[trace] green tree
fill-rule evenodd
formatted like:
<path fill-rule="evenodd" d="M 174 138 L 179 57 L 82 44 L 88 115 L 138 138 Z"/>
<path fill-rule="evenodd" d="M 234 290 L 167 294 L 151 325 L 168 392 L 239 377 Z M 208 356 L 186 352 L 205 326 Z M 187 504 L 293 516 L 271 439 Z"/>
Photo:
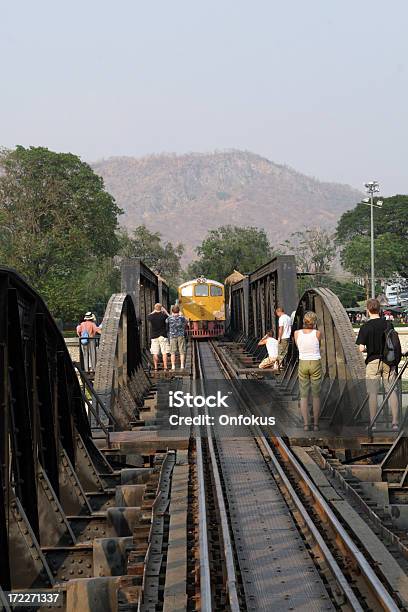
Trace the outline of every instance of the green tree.
<path fill-rule="evenodd" d="M 374 210 L 374 228 L 376 236 L 382 233 L 390 233 L 402 238 L 408 238 L 408 195 L 397 195 L 383 199 L 382 209 Z M 336 231 L 336 237 L 338 242 L 342 244 L 359 235 L 370 236 L 370 208 L 365 203 L 360 202 L 352 209 L 343 214 L 338 223 Z"/>
<path fill-rule="evenodd" d="M 345 308 L 358 306 L 360 302 L 364 300 L 366 296 L 365 288 L 357 283 L 350 281 L 340 281 L 330 276 L 328 276 L 325 283 L 325 286 L 333 291 L 337 296 Z"/>
<path fill-rule="evenodd" d="M 282 244 L 283 251 L 295 255 L 298 269 L 301 272 L 307 272 L 315 274 L 322 274 L 328 271 L 336 255 L 336 247 L 334 241 L 334 235 L 323 228 L 317 227 L 313 227 L 292 233 L 289 239 Z"/>
<path fill-rule="evenodd" d="M 396 274 L 403 276 L 408 276 L 408 265 L 406 256 L 404 256 L 406 241 L 408 237 L 408 195 L 397 195 L 383 199 L 382 209 L 374 209 L 375 259 L 376 277 L 388 278 Z M 340 248 L 341 261 L 344 267 L 354 275 L 368 278 L 370 267 L 370 207 L 363 203 L 359 203 L 351 210 L 343 214 L 338 223 L 336 233 L 336 240 Z"/>
<path fill-rule="evenodd" d="M 325 274 L 320 277 L 318 283 L 316 283 L 316 276 L 300 276 L 298 279 L 298 290 L 300 297 L 308 289 L 318 286 L 327 288 L 333 291 L 337 296 L 345 308 L 358 306 L 360 302 L 366 298 L 366 291 L 363 286 L 351 281 L 344 281 L 334 277 L 330 274 Z"/>
<path fill-rule="evenodd" d="M 374 241 L 375 259 L 375 272 L 376 278 L 389 279 L 397 272 L 404 275 L 407 271 L 404 240 L 396 236 L 389 233 L 380 234 Z M 341 250 L 341 260 L 343 267 L 354 275 L 365 279 L 366 288 L 368 293 L 371 256 L 371 245 L 369 236 L 358 235 L 346 243 Z"/>
<path fill-rule="evenodd" d="M 195 251 L 200 258 L 189 265 L 187 273 L 189 278 L 204 275 L 211 279 L 223 282 L 228 275 L 235 269 L 245 273 L 251 272 L 271 259 L 273 252 L 265 231 L 254 227 L 242 227 L 227 225 L 214 230 L 210 230 L 202 243 Z"/>
<path fill-rule="evenodd" d="M 130 235 L 126 229 L 119 232 L 120 248 L 120 255 L 124 257 L 140 257 L 146 265 L 154 271 L 159 274 L 171 285 L 178 286 L 181 276 L 181 258 L 184 252 L 184 245 L 180 243 L 175 245 L 168 242 L 163 243 L 160 232 L 152 232 L 144 225 L 139 225 Z"/>
<path fill-rule="evenodd" d="M 116 253 L 118 246 L 116 232 L 120 211 L 111 195 L 105 191 L 102 179 L 93 172 L 92 168 L 71 153 L 55 153 L 46 148 L 17 146 L 15 150 L 3 150 L 0 155 L 0 224 L 0 258 L 3 263 L 13 267 L 27 278 L 46 300 L 50 309 L 57 318 L 77 318 L 88 305 L 84 300 L 94 291 L 95 279 L 99 278 L 105 261 Z"/>

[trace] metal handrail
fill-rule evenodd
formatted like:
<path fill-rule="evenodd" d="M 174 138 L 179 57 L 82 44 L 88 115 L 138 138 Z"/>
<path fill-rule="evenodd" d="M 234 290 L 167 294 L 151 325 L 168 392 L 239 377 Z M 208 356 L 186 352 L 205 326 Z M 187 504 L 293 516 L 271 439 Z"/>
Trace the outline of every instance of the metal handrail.
<path fill-rule="evenodd" d="M 401 368 L 391 384 L 382 402 L 375 415 L 368 425 L 368 430 L 370 431 L 380 415 L 383 411 L 390 397 L 394 391 L 398 383 L 402 378 L 403 373 L 404 373 L 408 366 L 408 355 L 406 352 L 403 356 L 407 357 L 404 364 Z"/>
<path fill-rule="evenodd" d="M 357 418 L 358 418 L 363 409 L 366 405 L 368 401 L 368 395 L 366 392 L 366 394 L 363 401 L 362 402 L 358 407 L 356 411 L 354 412 L 352 417 L 355 422 Z"/>
<path fill-rule="evenodd" d="M 213 435 L 208 424 L 205 426 L 210 461 L 212 468 L 216 496 L 220 518 L 220 524 L 226 572 L 226 586 L 228 594 L 230 612 L 239 612 L 240 608 L 238 594 L 236 574 L 232 543 L 229 531 L 227 510 L 224 499 L 219 471 L 217 465 L 217 461 L 213 441 Z M 200 567 L 201 573 L 200 578 L 205 579 L 206 588 L 202 595 L 203 600 L 202 611 L 212 610 L 211 603 L 211 591 L 210 572 L 209 565 L 205 567 L 205 563 L 201 561 Z M 200 534 L 200 546 L 204 544 L 204 551 L 206 555 L 204 560 L 209 564 L 208 551 L 208 540 L 207 523 L 200 521 L 200 527 L 203 531 Z M 197 353 L 196 353 L 198 372 L 201 390 L 205 393 L 205 382 L 202 369 L 201 357 L 199 347 L 196 346 Z M 196 427 L 196 433 L 197 455 L 198 457 L 198 450 L 202 451 L 200 431 Z M 203 464 L 200 460 L 199 471 L 200 479 L 203 479 Z M 201 500 L 201 507 L 205 512 L 205 496 Z M 203 490 L 205 485 L 204 480 L 200 489 Z M 208 409 L 204 408 L 205 413 L 208 417 Z"/>
<path fill-rule="evenodd" d="M 103 412 L 108 419 L 114 426 L 118 427 L 119 425 L 116 419 L 112 413 L 108 410 L 98 395 L 95 391 L 85 371 L 83 370 L 78 362 L 73 362 L 73 364 L 80 376 L 81 380 L 88 391 L 92 396 L 95 400 L 97 405 Z M 100 421 L 99 412 L 98 413 L 97 420 Z"/>
<path fill-rule="evenodd" d="M 107 447 L 110 447 L 109 429 L 106 426 L 100 418 L 91 401 L 87 398 L 85 393 L 84 392 L 82 388 L 81 391 L 81 395 L 83 400 L 86 404 L 91 412 L 100 428 L 102 429 L 105 435 L 106 439 Z M 92 427 L 91 425 L 91 429 L 93 429 Z"/>

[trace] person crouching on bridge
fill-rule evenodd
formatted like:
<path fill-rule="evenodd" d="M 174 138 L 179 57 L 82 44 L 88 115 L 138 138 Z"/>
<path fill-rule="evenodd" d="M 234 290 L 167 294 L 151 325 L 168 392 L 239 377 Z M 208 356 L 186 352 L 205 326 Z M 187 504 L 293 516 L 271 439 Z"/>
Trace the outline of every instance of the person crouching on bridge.
<path fill-rule="evenodd" d="M 80 340 L 84 363 L 84 368 L 87 372 L 94 373 L 96 365 L 96 335 L 101 333 L 102 329 L 95 324 L 96 318 L 92 312 L 89 311 L 85 313 L 83 321 L 77 326 L 76 331 Z"/>
<path fill-rule="evenodd" d="M 304 430 L 309 431 L 309 412 L 308 405 L 309 389 L 311 386 L 313 405 L 314 432 L 319 430 L 318 424 L 320 409 L 320 389 L 322 377 L 322 372 L 320 348 L 321 332 L 316 329 L 317 325 L 317 315 L 311 311 L 307 311 L 304 316 L 302 329 L 295 331 L 294 336 L 295 342 L 298 348 L 299 354 L 298 372 L 300 396 L 300 408 L 304 423 Z"/>
<path fill-rule="evenodd" d="M 182 315 L 180 315 L 180 309 L 178 305 L 174 305 L 171 309 L 172 314 L 168 317 L 167 322 L 169 339 L 170 343 L 171 363 L 172 370 L 176 370 L 176 353 L 179 352 L 180 358 L 180 368 L 184 371 L 185 363 L 186 343 L 186 339 L 185 337 L 186 333 L 187 319 Z"/>
<path fill-rule="evenodd" d="M 259 367 L 260 369 L 273 368 L 276 370 L 278 369 L 278 353 L 279 345 L 278 341 L 274 338 L 274 334 L 273 330 L 269 330 L 265 335 L 258 343 L 258 346 L 266 346 L 267 351 L 268 355 L 260 362 Z"/>
<path fill-rule="evenodd" d="M 278 318 L 279 316 L 278 325 L 278 340 L 279 346 L 278 359 L 279 369 L 282 369 L 283 363 L 288 352 L 289 344 L 291 335 L 292 327 L 291 317 L 287 315 L 282 307 L 278 307 L 275 312 Z"/>
<path fill-rule="evenodd" d="M 150 351 L 153 357 L 154 366 L 154 370 L 158 371 L 159 356 L 161 352 L 163 361 L 163 369 L 167 372 L 167 355 L 170 351 L 167 335 L 166 321 L 168 317 L 168 313 L 160 303 L 156 303 L 153 312 L 149 314 L 147 318 L 151 327 L 151 346 Z"/>

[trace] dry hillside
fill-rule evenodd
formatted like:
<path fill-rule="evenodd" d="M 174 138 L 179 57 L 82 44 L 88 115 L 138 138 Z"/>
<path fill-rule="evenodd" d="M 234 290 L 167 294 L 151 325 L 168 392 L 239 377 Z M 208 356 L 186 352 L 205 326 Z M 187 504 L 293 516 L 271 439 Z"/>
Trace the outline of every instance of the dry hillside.
<path fill-rule="evenodd" d="M 165 239 L 176 242 L 181 241 L 186 245 L 186 260 L 193 259 L 194 249 L 202 240 L 208 230 L 224 224 L 251 225 L 265 228 L 273 243 L 279 244 L 293 232 L 308 225 L 320 225 L 332 228 L 341 214 L 358 202 L 362 194 L 347 185 L 321 182 L 285 166 L 279 165 L 252 153 L 239 151 L 227 151 L 204 154 L 177 155 L 165 154 L 141 158 L 125 157 L 114 157 L 92 164 L 96 171 L 104 178 L 106 187 L 114 196 L 125 212 L 120 222 L 130 229 L 142 223 L 150 229 L 161 232 Z"/>

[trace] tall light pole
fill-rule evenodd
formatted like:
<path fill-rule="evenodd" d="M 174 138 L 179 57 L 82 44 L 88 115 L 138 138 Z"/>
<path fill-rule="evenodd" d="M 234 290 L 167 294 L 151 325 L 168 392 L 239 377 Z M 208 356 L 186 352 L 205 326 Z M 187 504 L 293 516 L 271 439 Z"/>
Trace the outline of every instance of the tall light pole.
<path fill-rule="evenodd" d="M 381 208 L 383 203 L 382 201 L 378 201 L 374 204 L 374 194 L 379 193 L 379 183 L 376 181 L 372 181 L 365 184 L 366 190 L 370 197 L 363 200 L 364 203 L 370 206 L 371 230 L 371 297 L 375 299 L 375 266 L 374 243 L 374 207 Z"/>

